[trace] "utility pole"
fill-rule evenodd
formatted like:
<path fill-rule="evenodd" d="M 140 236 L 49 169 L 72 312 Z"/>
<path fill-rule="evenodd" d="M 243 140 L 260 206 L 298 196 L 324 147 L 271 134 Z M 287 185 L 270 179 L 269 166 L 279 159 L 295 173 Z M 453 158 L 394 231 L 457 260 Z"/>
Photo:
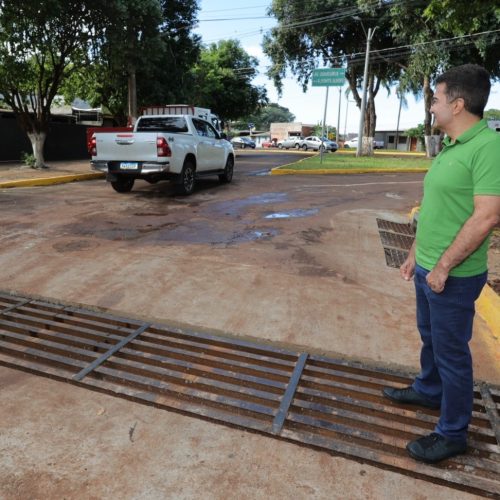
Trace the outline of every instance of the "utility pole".
<path fill-rule="evenodd" d="M 325 103 L 323 120 L 322 129 L 321 141 L 322 141 L 320 148 L 320 164 L 322 164 L 323 154 L 323 148 L 324 150 L 323 144 L 323 140 L 325 132 L 325 127 L 327 108 L 328 102 L 329 86 L 326 86 L 326 90 Z"/>
<path fill-rule="evenodd" d="M 342 90 L 339 86 L 339 96 L 338 115 L 337 125 L 336 136 L 336 142 L 338 143 L 340 136 L 340 125 L 341 105 L 341 92 Z"/>
<path fill-rule="evenodd" d="M 358 133 L 358 140 L 356 156 L 358 157 L 361 156 L 362 151 L 363 133 L 365 116 L 367 91 L 368 79 L 369 55 L 370 51 L 370 44 L 377 27 L 372 30 L 371 28 L 368 29 L 367 38 L 364 71 L 363 84 L 360 119 Z"/>
<path fill-rule="evenodd" d="M 403 95 L 402 95 L 399 90 L 399 107 L 398 114 L 396 131 L 395 140 L 395 149 L 398 150 L 399 138 L 399 132 L 400 118 L 402 105 L 403 99 Z"/>

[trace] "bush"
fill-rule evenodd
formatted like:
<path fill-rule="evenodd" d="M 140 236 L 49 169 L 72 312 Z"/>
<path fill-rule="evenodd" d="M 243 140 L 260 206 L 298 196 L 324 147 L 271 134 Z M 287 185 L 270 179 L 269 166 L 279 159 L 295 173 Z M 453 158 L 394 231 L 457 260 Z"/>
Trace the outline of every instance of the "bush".
<path fill-rule="evenodd" d="M 32 167 L 30 168 L 35 168 L 36 160 L 34 155 L 26 152 L 22 152 L 21 157 L 22 162 L 27 166 Z"/>

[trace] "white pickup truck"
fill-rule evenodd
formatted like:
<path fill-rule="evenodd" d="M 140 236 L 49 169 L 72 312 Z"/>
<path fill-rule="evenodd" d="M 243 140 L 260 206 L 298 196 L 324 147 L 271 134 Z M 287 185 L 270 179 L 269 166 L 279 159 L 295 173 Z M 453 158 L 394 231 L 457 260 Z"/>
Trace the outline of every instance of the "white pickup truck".
<path fill-rule="evenodd" d="M 130 192 L 136 179 L 143 179 L 151 183 L 155 183 L 161 180 L 174 180 L 179 194 L 189 195 L 193 192 L 196 177 L 208 175 L 218 175 L 220 182 L 227 183 L 232 181 L 235 157 L 233 147 L 226 139 L 225 134 L 220 134 L 209 122 L 190 115 L 156 115 L 139 117 L 132 131 L 108 132 L 95 132 L 90 139 L 91 167 L 95 170 L 105 172 L 108 180 L 116 191 L 121 193 Z"/>

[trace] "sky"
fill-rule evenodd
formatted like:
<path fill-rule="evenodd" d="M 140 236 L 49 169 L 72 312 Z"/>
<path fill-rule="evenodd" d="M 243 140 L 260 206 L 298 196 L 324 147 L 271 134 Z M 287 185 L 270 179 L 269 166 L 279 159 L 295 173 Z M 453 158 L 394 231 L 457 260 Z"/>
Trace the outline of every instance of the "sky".
<path fill-rule="evenodd" d="M 231 38 L 239 40 L 246 52 L 259 59 L 259 75 L 254 79 L 253 84 L 265 86 L 269 100 L 287 108 L 295 115 L 297 121 L 309 124 L 316 124 L 322 122 L 325 108 L 326 87 L 309 87 L 305 94 L 291 73 L 283 82 L 283 91 L 280 98 L 272 81 L 267 78 L 265 74 L 270 62 L 263 53 L 262 47 L 263 35 L 277 24 L 275 19 L 267 16 L 266 12 L 272 0 L 200 0 L 199 23 L 194 32 L 202 36 L 203 43 L 208 44 Z M 360 114 L 351 97 L 348 103 L 345 94 L 347 86 L 343 87 L 330 87 L 327 106 L 326 123 L 330 126 L 336 126 L 340 121 L 340 133 L 357 134 Z M 380 89 L 376 98 L 377 131 L 396 130 L 399 107 L 399 102 L 393 90 L 389 96 L 385 89 Z M 406 96 L 407 106 L 402 108 L 400 119 L 400 130 L 417 126 L 424 121 L 424 101 L 409 94 Z M 496 83 L 492 89 L 486 109 L 491 108 L 500 109 L 500 83 Z M 340 120 L 338 119 L 340 104 Z"/>

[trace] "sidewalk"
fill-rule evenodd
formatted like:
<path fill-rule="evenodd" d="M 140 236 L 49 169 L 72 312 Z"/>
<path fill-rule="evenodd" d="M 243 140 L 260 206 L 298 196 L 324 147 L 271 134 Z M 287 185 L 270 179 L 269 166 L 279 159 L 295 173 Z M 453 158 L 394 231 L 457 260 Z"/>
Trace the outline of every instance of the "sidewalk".
<path fill-rule="evenodd" d="M 0 189 L 14 187 L 23 187 L 47 185 L 84 180 L 103 178 L 104 174 L 92 171 L 90 165 L 90 160 L 86 159 L 84 160 L 58 161 L 48 162 L 48 168 L 40 169 L 36 169 L 26 166 L 21 163 L 0 163 Z"/>

